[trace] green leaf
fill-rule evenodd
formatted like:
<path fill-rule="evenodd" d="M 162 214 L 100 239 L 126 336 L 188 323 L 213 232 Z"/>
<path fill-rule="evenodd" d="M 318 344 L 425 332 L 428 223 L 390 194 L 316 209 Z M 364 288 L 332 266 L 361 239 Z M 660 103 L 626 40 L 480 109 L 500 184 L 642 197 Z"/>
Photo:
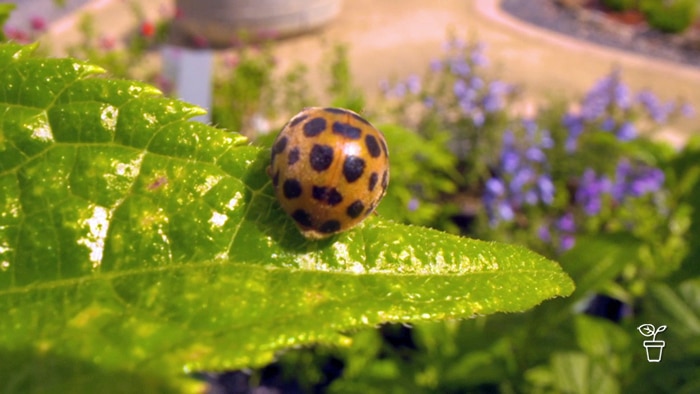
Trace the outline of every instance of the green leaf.
<path fill-rule="evenodd" d="M 7 38 L 4 33 L 4 29 L 6 21 L 8 20 L 11 13 L 16 7 L 16 4 L 0 4 L 0 41 L 5 41 Z"/>
<path fill-rule="evenodd" d="M 601 291 L 602 287 L 618 276 L 625 266 L 635 259 L 641 242 L 629 234 L 623 233 L 616 233 L 603 236 L 583 237 L 577 240 L 576 245 L 561 257 L 562 264 L 576 281 L 577 286 L 574 298 L 584 297 L 588 292 Z"/>
<path fill-rule="evenodd" d="M 662 323 L 672 328 L 674 332 L 681 334 L 687 337 L 697 337 L 700 333 L 700 279 L 695 278 L 683 282 L 679 284 L 674 288 L 664 283 L 654 283 L 649 287 L 650 293 L 650 297 L 649 301 L 657 315 L 655 318 L 659 319 L 659 324 Z"/>
<path fill-rule="evenodd" d="M 587 355 L 579 352 L 557 352 L 552 357 L 550 364 L 552 369 L 557 392 L 568 393 L 619 393 L 620 389 L 619 384 L 613 373 L 607 369 L 605 364 L 597 362 Z"/>
<path fill-rule="evenodd" d="M 348 331 L 381 323 L 466 318 L 481 314 L 523 311 L 547 299 L 572 293 L 573 283 L 557 264 L 521 247 L 460 238 L 424 228 L 404 226 L 373 217 L 357 229 L 320 242 L 306 241 L 275 201 L 272 186 L 265 173 L 270 153 L 247 144 L 241 135 L 186 120 L 203 110 L 180 101 L 163 98 L 156 89 L 136 82 L 90 78 L 101 69 L 72 59 L 32 59 L 31 48 L 9 44 L 0 46 L 0 306 L 0 391 L 27 392 L 46 390 L 72 392 L 100 381 L 120 380 L 107 391 L 139 391 L 145 385 L 154 389 L 187 388 L 179 379 L 191 371 L 233 369 L 269 363 L 280 349 L 315 343 L 345 344 Z"/>
<path fill-rule="evenodd" d="M 611 322 L 605 319 L 586 315 L 578 315 L 575 317 L 576 335 L 577 341 L 579 346 L 586 354 L 605 366 L 605 369 L 619 375 L 629 364 L 630 355 L 628 350 L 630 346 L 630 335 L 618 325 Z"/>

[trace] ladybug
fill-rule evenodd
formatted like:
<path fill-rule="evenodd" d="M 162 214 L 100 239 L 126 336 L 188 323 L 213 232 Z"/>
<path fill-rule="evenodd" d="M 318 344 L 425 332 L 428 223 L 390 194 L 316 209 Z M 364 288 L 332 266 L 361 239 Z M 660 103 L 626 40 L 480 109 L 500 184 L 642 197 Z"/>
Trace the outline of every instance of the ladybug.
<path fill-rule="evenodd" d="M 303 110 L 292 118 L 282 129 L 272 145 L 271 158 L 268 174 L 272 180 L 276 197 L 284 211 L 292 218 L 303 235 L 309 239 L 317 240 L 345 231 L 359 224 L 375 209 L 386 192 L 389 179 L 389 161 L 387 144 L 381 132 L 355 112 L 340 108 L 311 107 Z"/>

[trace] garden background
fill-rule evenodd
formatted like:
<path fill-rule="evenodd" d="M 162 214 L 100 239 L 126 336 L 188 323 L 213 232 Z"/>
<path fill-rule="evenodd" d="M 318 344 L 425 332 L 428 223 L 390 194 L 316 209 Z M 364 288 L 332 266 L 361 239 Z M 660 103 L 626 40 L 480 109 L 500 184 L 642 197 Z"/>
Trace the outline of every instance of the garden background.
<path fill-rule="evenodd" d="M 472 2 L 345 2 L 340 15 L 320 31 L 278 40 L 274 33 L 236 36 L 236 47 L 216 53 L 212 125 L 246 135 L 253 146 L 236 135 L 180 122 L 200 112 L 183 104 L 148 101 L 155 92 L 142 85 L 80 81 L 99 69 L 26 59 L 69 55 L 104 68 L 108 77 L 144 81 L 169 94 L 175 86 L 160 70 L 159 53 L 174 20 L 182 17 L 172 3 L 99 1 L 50 23 L 40 11 L 5 23 L 6 38 L 20 44 L 40 43 L 39 48 L 4 46 L 3 141 L 2 173 L 4 202 L 0 226 L 0 301 L 7 312 L 0 356 L 0 377 L 7 392 L 99 389 L 105 392 L 147 387 L 149 391 L 183 391 L 240 392 L 265 388 L 291 392 L 696 392 L 698 385 L 700 313 L 697 256 L 699 154 L 695 110 L 700 104 L 700 72 L 698 68 L 593 45 L 524 24 L 501 12 L 496 1 Z M 392 178 L 387 196 L 370 224 L 335 241 L 315 246 L 300 242 L 265 191 L 266 179 L 256 179 L 275 133 L 290 116 L 309 105 L 339 106 L 357 110 L 385 133 L 391 152 Z M 101 190 L 96 174 L 110 171 L 98 158 L 128 154 L 113 147 L 82 147 L 87 143 L 105 144 L 93 127 L 94 110 L 107 131 L 115 114 L 121 125 L 154 113 L 155 125 L 173 125 L 172 136 L 155 138 L 154 152 L 170 159 L 143 166 L 135 184 L 149 193 Z M 127 211 L 90 210 L 107 216 L 109 240 L 100 271 L 79 264 L 79 248 L 61 248 L 65 241 L 44 239 L 42 234 L 61 234 L 81 213 L 65 191 L 103 206 L 131 206 Z M 231 239 L 197 231 L 201 199 L 213 206 L 229 191 L 236 197 L 236 183 L 225 186 L 205 156 L 228 157 L 223 147 L 237 145 L 237 155 L 220 166 L 244 185 L 228 213 L 239 221 L 235 238 L 237 264 L 216 264 L 218 242 Z M 28 108 L 45 108 L 59 147 L 44 150 L 23 140 L 19 130 L 36 117 Z M 646 323 L 666 326 L 663 361 L 649 364 L 637 327 Z M 129 223 L 159 227 L 158 221 L 187 223 L 168 234 L 181 245 L 162 245 L 160 232 L 129 233 Z M 161 269 L 149 259 L 160 254 L 170 247 L 169 264 L 183 256 L 187 270 L 153 278 Z M 266 242 L 282 275 L 254 270 Z M 269 323 L 274 313 L 309 317 L 310 327 Z M 309 276 L 305 274 L 334 271 L 334 264 L 354 273 L 381 272 L 381 277 Z M 117 231 L 124 231 L 137 253 L 118 257 Z M 469 272 L 490 272 L 500 264 L 505 271 L 504 279 L 474 280 Z M 504 244 L 521 245 L 559 263 L 576 285 L 536 254 Z M 262 328 L 234 324 L 236 316 L 262 318 Z M 300 301 L 297 306 L 271 305 L 281 294 Z M 53 205 L 46 193 L 47 186 L 59 201 L 69 201 L 68 210 Z M 398 246 L 390 247 L 384 234 L 402 234 Z M 249 300 L 256 295 L 271 304 L 258 310 Z M 107 290 L 89 285 L 91 275 L 108 283 Z M 133 125 L 128 143 L 137 146 L 139 128 Z M 207 38 L 194 36 L 192 46 L 207 48 Z M 219 343 L 202 337 L 214 333 L 224 338 Z M 470 243 L 468 237 L 505 244 Z M 139 221 L 150 211 L 155 225 Z M 377 305 L 363 298 L 383 294 Z M 284 281 L 291 290 L 266 285 Z M 193 261 L 214 260 L 196 269 Z M 175 333 L 190 328 L 195 337 Z M 45 91 L 31 83 L 45 80 Z M 328 295 L 336 288 L 346 298 Z M 181 213 L 192 209 L 194 221 Z M 210 349 L 228 343 L 232 349 Z M 224 305 L 211 306 L 216 296 Z"/>

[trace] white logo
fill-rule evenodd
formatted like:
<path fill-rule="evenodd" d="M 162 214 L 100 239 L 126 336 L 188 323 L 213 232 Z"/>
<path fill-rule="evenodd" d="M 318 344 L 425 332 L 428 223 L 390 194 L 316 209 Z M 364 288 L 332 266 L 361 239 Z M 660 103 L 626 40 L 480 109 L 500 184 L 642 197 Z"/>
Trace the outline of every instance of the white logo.
<path fill-rule="evenodd" d="M 652 340 L 643 341 L 643 344 L 646 350 L 646 354 L 648 362 L 659 362 L 661 361 L 663 349 L 665 345 L 665 341 L 661 340 L 656 340 L 656 335 L 661 332 L 665 331 L 667 327 L 666 325 L 662 325 L 656 328 L 652 324 L 643 324 L 636 328 L 644 337 L 652 337 Z"/>

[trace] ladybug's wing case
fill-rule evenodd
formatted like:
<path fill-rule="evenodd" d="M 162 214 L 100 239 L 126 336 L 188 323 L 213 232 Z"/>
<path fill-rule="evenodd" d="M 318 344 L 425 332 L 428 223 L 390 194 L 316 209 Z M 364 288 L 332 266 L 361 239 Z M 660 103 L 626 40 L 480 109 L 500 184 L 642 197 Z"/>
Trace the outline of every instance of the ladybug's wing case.
<path fill-rule="evenodd" d="M 321 238 L 357 225 L 374 209 L 385 192 L 388 181 L 388 154 L 383 136 L 365 120 L 351 111 L 333 108 L 309 108 L 293 118 L 283 129 L 273 145 L 270 175 L 273 179 L 277 196 L 284 210 L 294 219 L 304 235 L 311 238 Z"/>

